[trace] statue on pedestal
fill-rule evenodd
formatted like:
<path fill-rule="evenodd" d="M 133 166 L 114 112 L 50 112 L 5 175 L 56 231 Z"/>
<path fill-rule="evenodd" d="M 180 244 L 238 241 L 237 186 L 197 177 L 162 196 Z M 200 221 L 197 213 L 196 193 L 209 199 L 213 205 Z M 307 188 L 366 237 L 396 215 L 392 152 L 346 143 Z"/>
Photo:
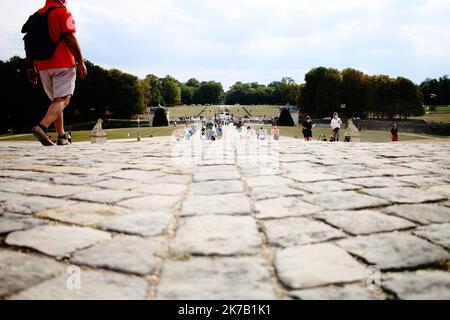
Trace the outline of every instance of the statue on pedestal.
<path fill-rule="evenodd" d="M 107 141 L 107 135 L 105 131 L 103 130 L 102 125 L 103 121 L 102 119 L 98 119 L 98 120 L 92 131 L 90 136 L 91 138 L 91 143 L 95 144 L 98 143 L 106 143 Z"/>

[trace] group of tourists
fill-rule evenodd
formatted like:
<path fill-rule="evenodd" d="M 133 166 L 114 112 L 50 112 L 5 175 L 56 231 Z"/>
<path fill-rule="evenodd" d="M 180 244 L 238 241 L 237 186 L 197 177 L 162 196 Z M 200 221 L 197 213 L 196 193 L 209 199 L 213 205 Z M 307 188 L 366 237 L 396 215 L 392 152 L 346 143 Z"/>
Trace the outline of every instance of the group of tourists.
<path fill-rule="evenodd" d="M 331 120 L 330 127 L 332 131 L 332 135 L 328 138 L 325 134 L 320 134 L 318 141 L 325 142 L 340 142 L 340 133 L 343 123 L 338 113 L 335 112 Z M 302 131 L 305 141 L 313 141 L 313 129 L 315 125 L 312 120 L 308 115 L 302 123 Z M 399 142 L 399 131 L 398 127 L 396 123 L 394 123 L 391 130 L 391 142 Z M 348 131 L 343 141 L 348 143 L 352 141 L 352 136 Z"/>
<path fill-rule="evenodd" d="M 338 114 L 339 113 L 334 113 L 331 122 L 330 126 L 332 130 L 332 135 L 328 141 L 328 139 L 325 134 L 319 137 L 319 141 L 323 141 L 338 142 L 340 138 L 340 131 L 343 124 L 341 119 Z M 315 126 L 310 116 L 307 116 L 305 120 L 302 122 L 302 126 L 303 130 L 302 131 L 305 141 L 313 141 L 313 129 Z M 346 137 L 346 143 L 351 141 L 347 141 L 350 137 L 348 133 Z"/>
<path fill-rule="evenodd" d="M 276 126 L 271 129 L 270 136 L 268 134 L 267 130 L 262 127 L 261 127 L 257 130 L 253 129 L 252 127 L 248 126 L 245 133 L 241 135 L 241 139 L 244 140 L 249 140 L 249 141 L 253 140 L 262 141 L 260 142 L 266 141 L 270 139 L 277 141 L 280 139 L 280 131 Z"/>
<path fill-rule="evenodd" d="M 221 139 L 223 136 L 222 122 L 216 121 L 215 123 L 209 122 L 205 125 L 202 125 L 201 134 L 200 136 L 201 140 L 210 141 L 215 141 Z"/>

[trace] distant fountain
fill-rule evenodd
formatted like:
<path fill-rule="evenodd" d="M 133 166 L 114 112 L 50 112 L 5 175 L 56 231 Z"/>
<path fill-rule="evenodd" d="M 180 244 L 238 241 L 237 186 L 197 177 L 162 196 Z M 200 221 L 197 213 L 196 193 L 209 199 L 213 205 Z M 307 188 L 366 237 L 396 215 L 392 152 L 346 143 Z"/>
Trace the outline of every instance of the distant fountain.
<path fill-rule="evenodd" d="M 361 136 L 360 132 L 353 122 L 353 119 L 349 119 L 348 122 L 348 126 L 347 131 L 351 138 L 351 141 L 354 142 L 361 142 Z"/>

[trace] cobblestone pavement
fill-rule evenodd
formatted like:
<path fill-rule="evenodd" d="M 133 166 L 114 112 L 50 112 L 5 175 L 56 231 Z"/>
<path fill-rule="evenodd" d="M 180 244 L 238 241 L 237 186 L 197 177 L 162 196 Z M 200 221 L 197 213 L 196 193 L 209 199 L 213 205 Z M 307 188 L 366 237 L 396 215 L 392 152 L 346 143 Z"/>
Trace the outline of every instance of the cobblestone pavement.
<path fill-rule="evenodd" d="M 165 138 L 155 138 L 141 142 L 109 142 L 105 145 L 77 144 L 64 148 L 43 148 L 34 143 L 0 143 L 0 298 L 7 299 L 395 299 L 450 299 L 450 144 L 335 144 L 309 143 L 287 138 L 275 145 L 246 149 L 234 139 L 193 144 Z"/>

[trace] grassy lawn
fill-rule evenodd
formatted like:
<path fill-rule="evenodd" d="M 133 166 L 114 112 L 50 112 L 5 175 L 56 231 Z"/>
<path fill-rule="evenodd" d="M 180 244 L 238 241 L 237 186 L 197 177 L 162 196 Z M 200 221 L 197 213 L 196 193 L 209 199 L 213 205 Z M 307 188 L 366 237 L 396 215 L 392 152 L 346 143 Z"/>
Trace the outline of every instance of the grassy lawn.
<path fill-rule="evenodd" d="M 125 128 L 123 129 L 114 129 L 106 130 L 109 140 L 128 139 L 137 139 L 138 133 L 138 128 Z M 149 138 L 150 136 L 157 137 L 170 136 L 177 129 L 183 128 L 183 126 L 177 126 L 177 128 L 173 127 L 151 128 L 141 128 L 141 138 Z M 72 134 L 73 142 L 83 142 L 90 141 L 90 137 L 91 131 L 73 131 Z M 31 135 L 19 135 L 1 139 L 0 141 L 35 141 L 36 139 Z M 56 135 L 54 132 L 49 134 L 54 141 Z"/>
<path fill-rule="evenodd" d="M 442 123 L 446 124 L 450 122 L 450 113 L 446 114 L 445 113 L 443 114 L 428 114 L 422 117 L 412 118 L 410 119 L 419 120 L 424 120 L 430 123 L 438 123 L 438 124 Z"/>
<path fill-rule="evenodd" d="M 172 127 L 152 128 L 141 128 L 141 134 L 142 138 L 156 137 L 171 136 L 176 129 L 183 129 L 185 126 L 180 126 Z M 138 134 L 138 128 L 125 128 L 123 129 L 113 129 L 105 130 L 108 135 L 108 140 L 132 139 L 136 139 Z M 391 137 L 390 132 L 376 131 L 361 131 L 361 142 L 390 142 Z M 402 141 L 409 141 L 429 139 L 442 139 L 446 137 L 435 136 L 423 134 L 401 133 L 400 137 Z M 303 139 L 302 130 L 300 127 L 280 127 L 280 132 L 282 136 L 291 137 Z M 73 142 L 83 142 L 90 141 L 90 137 L 91 131 L 73 131 Z M 7 136 L 0 138 L 0 141 L 35 141 L 35 138 L 31 135 L 18 135 L 16 136 Z M 315 128 L 313 131 L 314 139 L 317 140 L 320 135 L 324 134 L 328 137 L 330 137 L 332 133 L 330 129 L 324 128 Z M 270 131 L 273 126 L 264 126 L 264 128 Z M 345 129 L 341 133 L 341 139 L 343 140 L 345 133 Z M 55 133 L 50 133 L 50 135 L 54 140 L 56 136 Z"/>
<path fill-rule="evenodd" d="M 171 120 L 175 120 L 180 118 L 181 117 L 195 117 L 205 108 L 202 106 L 189 106 L 187 107 L 176 107 L 168 108 L 170 115 Z"/>
<path fill-rule="evenodd" d="M 250 105 L 252 106 L 225 106 L 233 114 L 237 117 L 244 117 L 248 115 L 245 111 L 244 107 L 252 114 L 252 117 L 263 118 L 265 117 L 270 118 L 274 118 L 280 115 L 279 106 L 261 105 Z M 204 106 L 186 106 L 188 107 L 180 106 L 169 108 L 171 120 L 175 120 L 181 117 L 195 117 L 203 111 Z M 410 118 L 413 120 L 424 120 L 430 123 L 442 123 L 446 124 L 450 122 L 450 113 L 438 113 L 436 114 L 430 114 L 420 117 Z M 207 118 L 212 118 L 220 112 L 221 106 L 208 106 L 202 115 Z"/>
<path fill-rule="evenodd" d="M 278 117 L 280 114 L 279 107 L 275 106 L 253 105 L 255 106 L 224 106 L 229 109 L 231 114 L 232 114 L 236 117 L 244 117 L 249 114 L 244 110 L 247 109 L 251 113 L 253 117 L 263 118 L 265 115 L 267 118 Z M 209 117 L 214 117 L 214 114 L 220 113 L 221 106 L 208 106 L 202 116 Z"/>
<path fill-rule="evenodd" d="M 280 110 L 278 106 L 246 106 L 247 110 L 249 110 L 253 117 L 263 118 L 264 116 L 267 118 L 272 118 L 279 117 L 280 113 Z"/>

